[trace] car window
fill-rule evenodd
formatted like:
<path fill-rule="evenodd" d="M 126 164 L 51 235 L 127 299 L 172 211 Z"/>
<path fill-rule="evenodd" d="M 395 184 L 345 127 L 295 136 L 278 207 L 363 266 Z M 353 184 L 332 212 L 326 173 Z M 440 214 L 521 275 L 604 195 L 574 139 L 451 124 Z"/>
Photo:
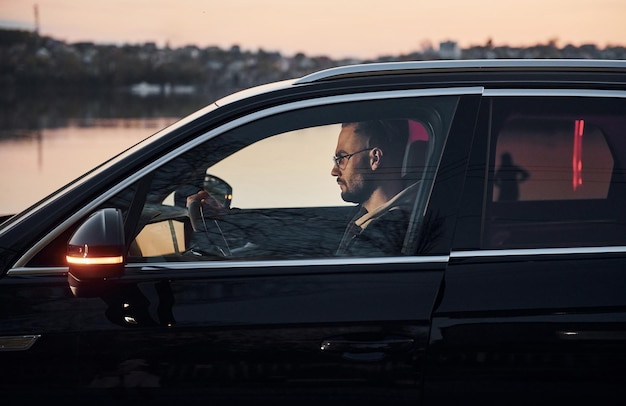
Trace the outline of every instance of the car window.
<path fill-rule="evenodd" d="M 492 145 L 489 168 L 488 202 L 485 206 L 484 246 L 488 248 L 512 248 L 586 246 L 624 244 L 626 240 L 623 223 L 624 191 L 623 167 L 626 156 L 626 104 L 623 99 L 579 98 L 520 98 L 516 99 L 494 99 L 491 125 Z"/>
<path fill-rule="evenodd" d="M 302 108 L 257 119 L 220 133 L 169 160 L 146 176 L 150 184 L 135 236 L 130 245 L 129 262 L 218 260 L 261 260 L 335 257 L 340 253 L 339 247 L 346 234 L 347 226 L 363 219 L 362 208 L 355 199 L 344 199 L 334 171 L 337 155 L 346 162 L 369 162 L 369 151 L 336 150 L 343 123 L 392 123 L 406 130 L 396 163 L 382 179 L 369 174 L 363 178 L 364 189 L 377 182 L 395 182 L 395 172 L 401 185 L 400 192 L 386 206 L 367 213 L 371 218 L 357 227 L 359 249 L 343 250 L 341 256 L 377 256 L 415 254 L 408 251 L 409 224 L 418 224 L 411 216 L 423 213 L 457 102 L 458 96 L 446 96 L 357 102 Z M 205 191 L 211 197 L 197 204 L 187 199 Z M 353 240 L 347 244 L 354 248 Z M 355 152 L 354 156 L 343 156 Z"/>
<path fill-rule="evenodd" d="M 509 120 L 498 133 L 496 145 L 495 165 L 492 201 L 515 201 L 606 199 L 608 194 L 614 162 L 604 134 L 597 126 L 588 123 L 583 119 L 554 117 L 546 118 L 523 117 Z"/>
<path fill-rule="evenodd" d="M 278 134 L 261 140 L 242 149 L 207 168 L 206 173 L 227 180 L 234 190 L 231 205 L 243 209 L 282 207 L 287 208 L 348 205 L 337 192 L 337 186 L 330 176 L 331 160 L 341 127 L 340 123 L 298 129 Z M 272 181 L 259 182 L 260 178 Z"/>

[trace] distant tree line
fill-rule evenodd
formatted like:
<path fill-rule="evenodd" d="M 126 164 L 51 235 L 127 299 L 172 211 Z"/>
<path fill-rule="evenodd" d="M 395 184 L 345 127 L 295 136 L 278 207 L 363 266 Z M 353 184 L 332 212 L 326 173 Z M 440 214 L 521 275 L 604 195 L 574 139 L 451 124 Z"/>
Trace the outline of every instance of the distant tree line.
<path fill-rule="evenodd" d="M 334 60 L 325 56 L 309 57 L 301 53 L 286 58 L 278 52 L 254 51 L 243 51 L 236 45 L 227 50 L 215 46 L 202 48 L 193 45 L 177 48 L 158 48 L 155 43 L 116 45 L 105 45 L 86 42 L 70 44 L 29 31 L 0 29 L 0 86 L 6 89 L 16 88 L 42 92 L 47 90 L 60 91 L 105 91 L 121 89 L 143 82 L 163 85 L 167 84 L 192 86 L 202 92 L 223 94 L 256 85 L 299 76 L 321 69 L 352 63 L 370 61 L 348 60 Z M 554 40 L 529 48 L 494 47 L 490 39 L 485 45 L 459 50 L 454 42 L 445 43 L 453 51 L 443 54 L 441 45 L 439 52 L 431 46 L 423 46 L 423 50 L 406 55 L 384 56 L 372 62 L 389 61 L 462 58 L 467 59 L 491 58 L 587 58 L 626 59 L 626 50 L 622 45 L 599 50 L 593 45 L 587 45 L 577 48 L 569 45 L 559 50 Z"/>
<path fill-rule="evenodd" d="M 142 82 L 161 84 L 192 85 L 203 88 L 218 88 L 237 89 L 287 78 L 338 64 L 325 57 L 310 59 L 301 54 L 289 59 L 285 58 L 278 52 L 244 52 L 237 45 L 227 49 L 216 47 L 201 48 L 192 46 L 173 49 L 159 48 L 153 43 L 137 45 L 100 45 L 86 42 L 69 44 L 49 37 L 40 36 L 28 31 L 10 30 L 0 30 L 0 85 L 44 89 L 52 87 L 76 90 L 91 88 L 118 89 Z"/>

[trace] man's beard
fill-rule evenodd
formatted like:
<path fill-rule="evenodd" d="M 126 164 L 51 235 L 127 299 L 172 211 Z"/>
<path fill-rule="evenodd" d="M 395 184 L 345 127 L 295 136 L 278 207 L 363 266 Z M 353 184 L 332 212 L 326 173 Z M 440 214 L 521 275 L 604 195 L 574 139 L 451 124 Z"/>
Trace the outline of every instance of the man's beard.
<path fill-rule="evenodd" d="M 364 202 L 371 196 L 372 192 L 372 183 L 363 180 L 355 185 L 354 183 L 352 188 L 349 188 L 347 184 L 343 184 L 346 186 L 346 190 L 341 193 L 341 196 L 344 201 L 354 203 L 360 204 Z"/>

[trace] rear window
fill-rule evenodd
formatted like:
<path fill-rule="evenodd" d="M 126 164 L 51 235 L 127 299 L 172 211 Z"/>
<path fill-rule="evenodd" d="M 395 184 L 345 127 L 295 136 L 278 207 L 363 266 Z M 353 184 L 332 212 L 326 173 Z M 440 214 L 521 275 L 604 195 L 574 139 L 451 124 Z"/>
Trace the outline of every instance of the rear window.
<path fill-rule="evenodd" d="M 624 160 L 626 156 L 626 105 L 623 99 L 581 98 L 509 98 L 493 100 L 493 114 L 491 122 L 491 141 L 487 195 L 484 214 L 483 248 L 535 248 L 612 245 L 626 245 L 624 174 Z"/>
<path fill-rule="evenodd" d="M 495 167 L 492 200 L 497 201 L 517 200 L 522 201 L 598 199 L 607 199 L 614 162 L 604 134 L 596 125 L 590 124 L 583 118 L 539 118 L 522 116 L 510 119 L 498 133 L 495 158 Z"/>

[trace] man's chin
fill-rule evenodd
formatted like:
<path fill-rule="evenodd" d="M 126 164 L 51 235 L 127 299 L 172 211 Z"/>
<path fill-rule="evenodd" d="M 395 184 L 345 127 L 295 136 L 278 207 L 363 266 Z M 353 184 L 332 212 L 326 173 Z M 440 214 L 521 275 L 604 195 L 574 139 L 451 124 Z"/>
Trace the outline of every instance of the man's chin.
<path fill-rule="evenodd" d="M 358 203 L 357 199 L 352 194 L 342 191 L 341 196 L 341 197 L 345 202 L 352 203 Z"/>

